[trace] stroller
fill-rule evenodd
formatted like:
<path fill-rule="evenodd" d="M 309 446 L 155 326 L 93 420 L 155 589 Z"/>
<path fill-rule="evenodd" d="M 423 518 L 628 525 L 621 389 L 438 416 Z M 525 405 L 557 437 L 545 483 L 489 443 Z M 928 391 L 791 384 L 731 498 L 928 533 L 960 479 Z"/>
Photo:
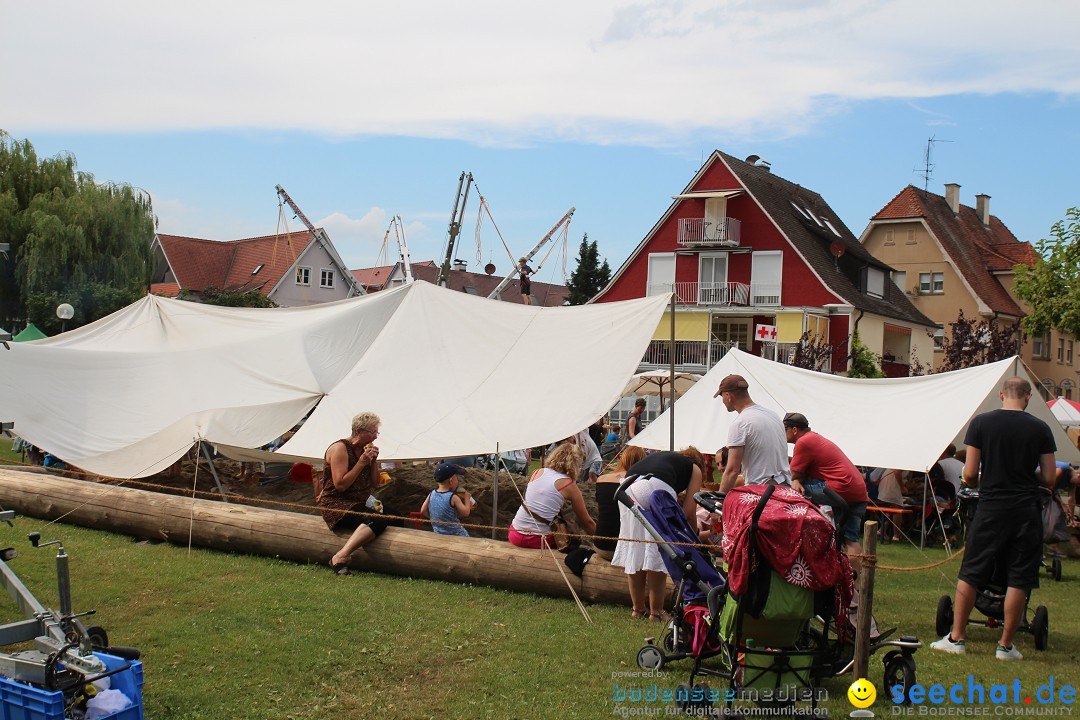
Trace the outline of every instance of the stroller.
<path fill-rule="evenodd" d="M 986 587 L 979 588 L 975 601 L 975 609 L 985 616 L 985 620 L 969 619 L 969 623 L 979 624 L 989 628 L 999 627 L 1004 621 L 1004 602 L 1006 590 L 1006 580 L 1002 572 L 995 572 L 995 576 Z M 1048 609 L 1044 606 L 1037 606 L 1032 614 L 1030 607 L 1031 590 L 1027 590 L 1024 615 L 1018 630 L 1034 635 L 1035 649 L 1042 651 L 1048 647 Z M 963 523 L 965 539 L 976 510 L 979 498 L 979 490 L 963 487 L 957 494 L 959 516 Z M 938 636 L 943 636 L 951 631 L 954 619 L 953 602 L 950 596 L 944 595 L 938 600 L 935 627 Z M 1061 558 L 1054 558 L 1049 566 L 1044 555 L 1040 562 L 1042 568 L 1047 570 L 1056 582 L 1061 580 Z M 1056 498 L 1051 497 L 1049 502 L 1057 502 Z"/>
<path fill-rule="evenodd" d="M 736 700 L 750 700 L 762 705 L 785 705 L 802 699 L 816 705 L 819 695 L 814 686 L 822 679 L 847 672 L 853 663 L 854 633 L 847 612 L 833 613 L 835 587 L 818 592 L 791 584 L 771 568 L 758 545 L 759 521 L 778 487 L 770 485 L 739 488 L 725 507 L 723 494 L 699 492 L 694 499 L 712 513 L 736 503 L 754 508 L 746 531 L 747 557 L 736 566 L 745 579 L 747 568 L 752 568 L 746 588 L 740 595 L 731 594 L 727 577 L 718 572 L 699 548 L 693 547 L 698 541 L 681 508 L 666 492 L 654 492 L 648 508 L 636 504 L 624 490 L 635 480 L 630 477 L 615 494 L 657 541 L 664 563 L 677 586 L 672 616 L 658 645 L 653 637 L 637 653 L 637 665 L 645 670 L 656 670 L 680 660 L 691 659 L 689 681 L 675 689 L 674 699 L 679 710 L 703 714 L 720 698 L 729 706 Z M 911 636 L 888 641 L 890 631 L 873 638 L 871 652 L 887 646 L 894 648 L 884 658 L 887 685 L 914 686 L 916 670 L 913 653 L 922 644 Z M 723 678 L 729 689 L 722 694 L 695 680 L 709 676 Z M 800 497 L 796 502 L 786 490 L 784 501 L 807 510 L 812 506 Z M 783 512 L 779 498 L 772 501 Z M 838 629 L 833 619 L 846 624 Z"/>

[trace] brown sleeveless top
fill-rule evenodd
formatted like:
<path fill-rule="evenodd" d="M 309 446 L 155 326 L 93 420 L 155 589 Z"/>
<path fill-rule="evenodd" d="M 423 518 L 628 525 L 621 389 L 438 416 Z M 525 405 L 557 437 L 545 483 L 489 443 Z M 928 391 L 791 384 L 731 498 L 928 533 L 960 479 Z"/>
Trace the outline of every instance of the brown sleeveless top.
<path fill-rule="evenodd" d="M 323 519 L 331 530 L 351 511 L 367 512 L 366 503 L 372 489 L 372 484 L 368 475 L 364 474 L 346 490 L 338 491 L 333 482 L 330 465 L 327 463 L 322 474 L 313 474 L 313 490 L 316 503 L 319 505 Z M 351 471 L 359 460 L 358 454 L 348 439 L 340 439 L 326 449 L 339 442 L 343 443 L 346 449 L 348 462 L 345 472 Z"/>

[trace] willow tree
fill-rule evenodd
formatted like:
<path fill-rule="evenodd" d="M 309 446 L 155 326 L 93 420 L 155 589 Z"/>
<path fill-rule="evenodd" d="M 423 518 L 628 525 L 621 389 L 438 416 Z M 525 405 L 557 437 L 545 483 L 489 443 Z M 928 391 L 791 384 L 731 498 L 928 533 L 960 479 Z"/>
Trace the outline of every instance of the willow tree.
<path fill-rule="evenodd" d="M 76 312 L 69 326 L 77 326 L 100 318 L 143 296 L 149 286 L 154 219 L 149 196 L 127 185 L 99 185 L 90 174 L 78 172 L 74 158 L 65 155 L 39 160 L 29 141 L 19 142 L 0 134 L 0 241 L 10 245 L 7 261 L 0 258 L 0 314 L 8 325 L 21 318 L 31 321 L 49 332 L 61 329 L 55 309 L 62 302 L 71 304 Z"/>

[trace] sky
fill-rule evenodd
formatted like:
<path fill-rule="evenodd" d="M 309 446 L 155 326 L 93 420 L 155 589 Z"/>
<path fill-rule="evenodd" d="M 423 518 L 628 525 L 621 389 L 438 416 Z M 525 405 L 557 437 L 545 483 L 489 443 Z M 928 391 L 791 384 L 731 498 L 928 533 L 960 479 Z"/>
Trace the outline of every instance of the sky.
<path fill-rule="evenodd" d="M 567 234 L 570 271 L 585 232 L 614 269 L 621 265 L 714 150 L 766 158 L 776 174 L 820 193 L 857 236 L 880 208 L 909 183 L 942 194 L 945 182 L 960 183 L 962 204 L 973 205 L 977 192 L 991 195 L 990 209 L 1022 240 L 1037 241 L 1080 200 L 1080 54 L 1075 41 L 1080 3 L 1034 0 L 1022 4 L 963 0 L 676 0 L 672 2 L 460 0 L 456 2 L 253 2 L 0 1 L 0 130 L 31 142 L 42 157 L 67 152 L 100 182 L 128 183 L 151 194 L 161 233 L 225 240 L 300 229 L 300 220 L 280 211 L 275 186 L 281 183 L 313 223 L 324 227 L 350 268 L 375 265 L 391 218 L 400 214 L 413 260 L 441 259 L 460 174 L 469 170 L 475 179 L 457 255 L 475 270 L 492 261 L 501 275 L 572 207 L 577 208 Z M 562 281 L 561 245 L 542 266 L 538 280 Z M 476 230 L 478 189 L 492 214 Z"/>

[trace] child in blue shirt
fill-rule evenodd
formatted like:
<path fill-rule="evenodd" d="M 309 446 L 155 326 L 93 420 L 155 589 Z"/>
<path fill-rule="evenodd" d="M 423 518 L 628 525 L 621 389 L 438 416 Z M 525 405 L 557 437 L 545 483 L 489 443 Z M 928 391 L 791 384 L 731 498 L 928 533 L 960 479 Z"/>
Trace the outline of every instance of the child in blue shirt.
<path fill-rule="evenodd" d="M 435 479 L 437 483 L 437 489 L 432 491 L 422 505 L 421 514 L 432 519 L 432 527 L 435 533 L 468 537 L 468 532 L 460 525 L 460 519 L 470 515 L 472 506 L 475 502 L 467 491 L 463 491 L 461 495 L 457 495 L 458 483 L 458 475 L 463 474 L 463 469 L 449 462 L 442 462 L 435 468 Z"/>

